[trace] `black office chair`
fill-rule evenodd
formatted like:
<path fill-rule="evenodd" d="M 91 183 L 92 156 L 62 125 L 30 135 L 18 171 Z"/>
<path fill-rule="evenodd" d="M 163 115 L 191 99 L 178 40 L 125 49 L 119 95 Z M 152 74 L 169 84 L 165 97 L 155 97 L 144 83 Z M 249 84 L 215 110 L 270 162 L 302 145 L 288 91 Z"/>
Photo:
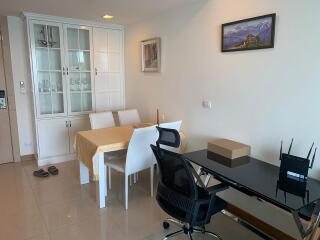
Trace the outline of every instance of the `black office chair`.
<path fill-rule="evenodd" d="M 216 238 L 221 239 L 218 235 L 210 231 L 206 231 L 204 226 L 209 223 L 212 215 L 219 212 L 225 208 L 226 204 L 224 201 L 216 197 L 216 193 L 226 189 L 227 185 L 221 184 L 207 188 L 206 189 L 190 163 L 180 154 L 161 148 L 160 145 L 164 145 L 172 147 L 179 147 L 180 143 L 180 137 L 177 130 L 157 127 L 159 134 L 159 138 L 156 143 L 157 146 L 151 145 L 151 147 L 157 160 L 160 172 L 160 180 L 158 185 L 156 198 L 158 203 L 163 210 L 178 221 L 173 221 L 182 223 L 182 229 L 173 233 L 167 234 L 163 240 L 182 234 L 186 234 L 192 240 L 192 233 L 199 233 L 208 234 Z"/>

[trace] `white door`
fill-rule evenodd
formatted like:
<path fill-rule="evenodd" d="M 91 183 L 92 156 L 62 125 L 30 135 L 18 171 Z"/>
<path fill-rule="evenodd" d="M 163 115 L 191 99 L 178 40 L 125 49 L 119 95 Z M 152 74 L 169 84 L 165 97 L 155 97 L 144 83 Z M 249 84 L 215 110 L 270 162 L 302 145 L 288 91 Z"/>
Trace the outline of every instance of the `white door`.
<path fill-rule="evenodd" d="M 63 118 L 59 119 L 40 120 L 37 122 L 38 138 L 38 146 L 39 158 L 45 158 L 62 155 L 65 155 L 69 153 L 69 124 L 68 119 Z"/>
<path fill-rule="evenodd" d="M 4 163 L 13 162 L 13 154 L 12 141 L 10 127 L 9 108 L 8 110 L 6 83 L 5 78 L 3 61 L 2 54 L 2 45 L 0 40 L 0 154 L 0 164 Z"/>
<path fill-rule="evenodd" d="M 51 22 L 32 20 L 30 22 L 30 39 L 32 58 L 32 64 L 34 83 L 34 88 L 36 103 L 36 112 L 38 117 L 47 117 L 66 116 L 67 112 L 66 96 L 65 67 L 64 57 L 63 32 L 62 24 Z"/>
<path fill-rule="evenodd" d="M 122 56 L 122 31 L 118 30 L 113 30 L 101 28 L 94 28 L 93 31 L 94 60 L 95 70 L 95 85 L 96 107 L 96 111 L 114 110 L 118 110 L 123 108 L 123 79 Z"/>
<path fill-rule="evenodd" d="M 74 118 L 69 120 L 70 122 L 69 133 L 70 139 L 69 137 L 70 145 L 70 153 L 74 153 L 74 143 L 77 132 L 81 131 L 90 130 L 90 123 L 88 115 L 87 117 L 79 118 Z"/>
<path fill-rule="evenodd" d="M 93 77 L 92 44 L 92 35 L 90 27 L 69 25 L 64 25 L 64 29 L 66 46 L 66 59 L 67 65 L 66 74 L 68 85 L 68 111 L 69 115 L 77 115 L 94 111 L 93 85 Z"/>

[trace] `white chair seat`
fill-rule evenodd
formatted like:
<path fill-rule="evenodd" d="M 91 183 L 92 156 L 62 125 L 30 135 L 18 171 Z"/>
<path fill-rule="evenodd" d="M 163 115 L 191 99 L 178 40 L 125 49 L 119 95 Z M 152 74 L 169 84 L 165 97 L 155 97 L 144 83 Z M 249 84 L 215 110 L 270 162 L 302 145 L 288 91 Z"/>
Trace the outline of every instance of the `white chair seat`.
<path fill-rule="evenodd" d="M 125 172 L 126 161 L 125 157 L 115 157 L 111 159 L 108 159 L 105 163 L 106 167 L 111 168 L 123 173 Z"/>

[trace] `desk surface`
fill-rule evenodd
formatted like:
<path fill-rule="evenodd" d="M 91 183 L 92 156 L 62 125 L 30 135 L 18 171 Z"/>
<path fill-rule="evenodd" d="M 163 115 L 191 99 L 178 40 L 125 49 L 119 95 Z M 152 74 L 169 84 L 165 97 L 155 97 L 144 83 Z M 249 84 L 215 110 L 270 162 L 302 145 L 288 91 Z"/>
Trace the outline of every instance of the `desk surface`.
<path fill-rule="evenodd" d="M 277 195 L 277 182 L 279 178 L 279 167 L 270 164 L 250 157 L 243 157 L 243 162 L 248 162 L 242 165 L 234 167 L 228 167 L 218 162 L 226 160 L 221 155 L 211 154 L 209 159 L 207 153 L 207 149 L 188 153 L 183 155 L 190 161 L 206 169 L 210 173 L 219 179 L 222 178 L 235 184 L 240 188 L 254 194 L 259 197 L 280 207 L 290 211 L 290 210 L 297 211 L 320 199 L 320 181 L 310 178 L 308 180 L 306 188 L 309 192 L 309 201 L 305 197 L 304 202 L 302 197 L 286 192 L 286 198 L 283 190 L 278 190 Z"/>

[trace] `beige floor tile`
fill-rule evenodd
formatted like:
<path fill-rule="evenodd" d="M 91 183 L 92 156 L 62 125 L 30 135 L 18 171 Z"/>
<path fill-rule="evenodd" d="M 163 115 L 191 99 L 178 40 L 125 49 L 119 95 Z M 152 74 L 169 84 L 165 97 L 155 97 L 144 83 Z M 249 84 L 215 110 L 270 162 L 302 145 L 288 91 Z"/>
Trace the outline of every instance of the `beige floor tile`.
<path fill-rule="evenodd" d="M 79 185 L 79 161 L 72 161 L 56 165 L 60 171 L 59 175 L 42 179 L 33 176 L 33 171 L 38 169 L 35 162 L 30 161 L 19 164 L 10 164 L 0 165 L 0 240 L 101 240 L 121 240 L 125 239 L 136 240 L 159 240 L 168 233 L 178 229 L 173 224 L 168 231 L 162 228 L 162 221 L 166 218 L 166 214 L 160 209 L 155 199 L 150 197 L 150 183 L 149 170 L 139 174 L 139 181 L 129 188 L 129 210 L 124 210 L 124 175 L 113 171 L 112 178 L 112 189 L 108 191 L 108 195 L 106 203 L 107 207 L 103 209 L 98 208 L 95 198 L 96 185 L 94 182 L 84 185 Z M 222 215 L 213 217 L 211 224 L 206 228 L 216 230 L 225 239 L 229 240 L 236 239 L 255 240 L 259 239 L 256 235 Z M 193 239 L 208 239 L 196 235 Z M 183 236 L 175 239 L 187 239 Z"/>
<path fill-rule="evenodd" d="M 50 240 L 49 234 L 40 234 L 42 235 L 40 235 L 29 238 L 23 240 Z"/>
<path fill-rule="evenodd" d="M 91 199 L 89 196 L 83 195 L 78 198 L 73 199 L 65 201 L 60 201 L 53 203 L 45 204 L 41 205 L 41 212 L 46 224 L 48 231 L 51 232 L 58 228 L 69 224 L 73 224 L 79 222 L 84 219 L 91 217 L 97 216 L 103 211 L 99 209 L 94 199 Z"/>
<path fill-rule="evenodd" d="M 93 218 L 89 218 L 75 224 L 70 225 L 62 227 L 50 233 L 50 239 L 53 240 L 89 240 L 87 239 L 94 240 L 121 240 L 126 239 L 121 231 L 119 231 L 118 226 L 113 224 L 111 219 L 104 216 L 97 216 Z"/>
<path fill-rule="evenodd" d="M 0 220 L 1 231 L 0 232 L 0 239 L 7 240 L 14 240 L 25 239 L 33 237 L 42 234 L 46 234 L 47 231 L 40 214 L 36 213 L 34 215 L 19 213 L 17 214 L 1 215 Z"/>

